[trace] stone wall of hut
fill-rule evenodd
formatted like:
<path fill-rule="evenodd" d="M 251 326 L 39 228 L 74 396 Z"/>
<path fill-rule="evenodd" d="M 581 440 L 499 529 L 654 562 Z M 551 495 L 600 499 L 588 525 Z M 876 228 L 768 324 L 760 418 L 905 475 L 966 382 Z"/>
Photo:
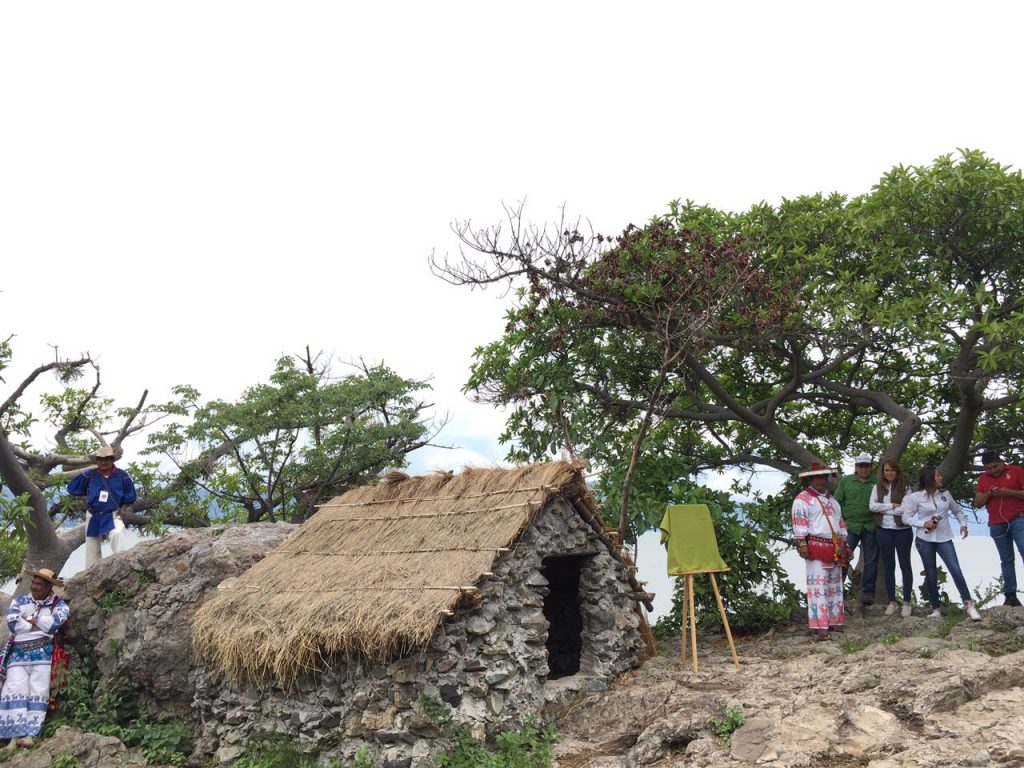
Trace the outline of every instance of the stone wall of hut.
<path fill-rule="evenodd" d="M 639 665 L 644 650 L 637 615 L 623 568 L 568 503 L 557 499 L 550 502 L 511 550 L 500 557 L 492 574 L 481 580 L 478 605 L 462 610 L 441 625 L 427 648 L 391 663 L 349 663 L 299 683 L 297 690 L 288 693 L 276 687 L 235 687 L 209 679 L 201 667 L 195 674 L 196 706 L 201 722 L 200 750 L 216 753 L 223 762 L 234 758 L 262 734 L 277 733 L 299 741 L 309 752 L 350 757 L 361 747 L 369 747 L 390 768 L 424 766 L 443 745 L 440 728 L 419 704 L 423 696 L 438 702 L 456 720 L 470 725 L 478 737 L 518 726 L 532 713 L 552 722 L 579 692 L 601 690 L 617 675 Z M 545 615 L 545 600 L 555 588 L 563 591 L 578 577 L 578 600 L 548 604 L 555 628 Z M 548 645 L 552 632 L 568 639 L 551 650 L 557 678 L 551 679 Z M 568 621 L 580 627 L 581 644 L 573 648 L 574 631 L 561 631 Z"/>

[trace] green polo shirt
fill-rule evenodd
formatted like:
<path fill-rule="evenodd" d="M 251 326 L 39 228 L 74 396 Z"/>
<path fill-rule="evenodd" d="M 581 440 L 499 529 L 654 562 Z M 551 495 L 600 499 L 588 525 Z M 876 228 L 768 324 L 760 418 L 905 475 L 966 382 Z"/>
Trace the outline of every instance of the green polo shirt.
<path fill-rule="evenodd" d="M 875 481 L 871 478 L 862 481 L 856 474 L 842 476 L 833 495 L 840 504 L 843 517 L 849 530 L 859 535 L 864 531 L 873 532 L 875 528 L 873 516 L 869 508 L 870 499 L 875 487 Z"/>

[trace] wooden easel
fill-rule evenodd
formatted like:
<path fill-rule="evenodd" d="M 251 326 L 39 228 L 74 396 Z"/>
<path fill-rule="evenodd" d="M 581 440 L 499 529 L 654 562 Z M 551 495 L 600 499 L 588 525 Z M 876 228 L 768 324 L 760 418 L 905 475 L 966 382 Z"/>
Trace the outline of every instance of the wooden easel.
<path fill-rule="evenodd" d="M 698 672 L 698 663 L 696 637 L 696 622 L 694 602 L 694 591 L 693 576 L 704 572 L 709 575 L 732 655 L 734 663 L 738 668 L 739 662 L 730 627 L 716 580 L 715 573 L 727 572 L 731 569 L 721 569 L 716 571 L 702 571 L 675 573 L 670 575 L 685 578 L 684 587 L 684 598 L 682 612 L 681 658 L 685 662 L 687 653 L 687 621 L 690 620 L 690 629 L 691 645 L 694 673 Z"/>

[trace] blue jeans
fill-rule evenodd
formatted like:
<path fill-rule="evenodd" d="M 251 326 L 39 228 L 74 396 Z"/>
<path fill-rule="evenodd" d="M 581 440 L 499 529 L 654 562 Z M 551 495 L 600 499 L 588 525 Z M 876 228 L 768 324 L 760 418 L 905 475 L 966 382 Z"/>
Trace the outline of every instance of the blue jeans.
<path fill-rule="evenodd" d="M 896 602 L 895 565 L 898 557 L 902 581 L 902 593 L 904 602 L 910 602 L 912 598 L 913 580 L 913 572 L 911 566 L 911 551 L 914 538 L 913 530 L 909 528 L 899 529 L 878 528 L 875 533 L 884 572 L 885 585 L 889 603 Z"/>
<path fill-rule="evenodd" d="M 1024 560 L 1024 515 L 1019 515 L 1008 522 L 989 526 L 990 535 L 998 551 L 1003 580 L 1003 590 L 1005 594 L 1015 594 L 1017 590 L 1017 583 L 1013 548 L 1015 543 Z"/>
<path fill-rule="evenodd" d="M 960 567 L 954 544 L 950 541 L 938 543 L 923 541 L 917 538 L 916 545 L 924 567 L 926 584 L 928 589 L 932 609 L 938 609 L 941 604 L 939 596 L 936 561 L 936 554 L 941 558 L 954 582 L 962 601 L 966 602 L 972 599 Z"/>
<path fill-rule="evenodd" d="M 861 545 L 864 562 L 863 574 L 861 584 L 861 593 L 863 602 L 873 602 L 877 578 L 878 562 L 878 547 L 874 531 L 863 530 L 859 535 L 851 530 L 848 534 L 848 544 L 852 556 L 859 544 Z"/>

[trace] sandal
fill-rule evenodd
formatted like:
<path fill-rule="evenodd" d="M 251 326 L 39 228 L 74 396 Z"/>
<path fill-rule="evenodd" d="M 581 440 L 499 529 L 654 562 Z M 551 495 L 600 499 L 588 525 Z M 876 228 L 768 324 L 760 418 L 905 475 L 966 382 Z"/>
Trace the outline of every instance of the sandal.
<path fill-rule="evenodd" d="M 818 641 L 826 641 L 831 639 L 831 634 L 826 630 L 818 630 L 820 631 L 815 631 L 812 635 L 813 640 Z"/>

